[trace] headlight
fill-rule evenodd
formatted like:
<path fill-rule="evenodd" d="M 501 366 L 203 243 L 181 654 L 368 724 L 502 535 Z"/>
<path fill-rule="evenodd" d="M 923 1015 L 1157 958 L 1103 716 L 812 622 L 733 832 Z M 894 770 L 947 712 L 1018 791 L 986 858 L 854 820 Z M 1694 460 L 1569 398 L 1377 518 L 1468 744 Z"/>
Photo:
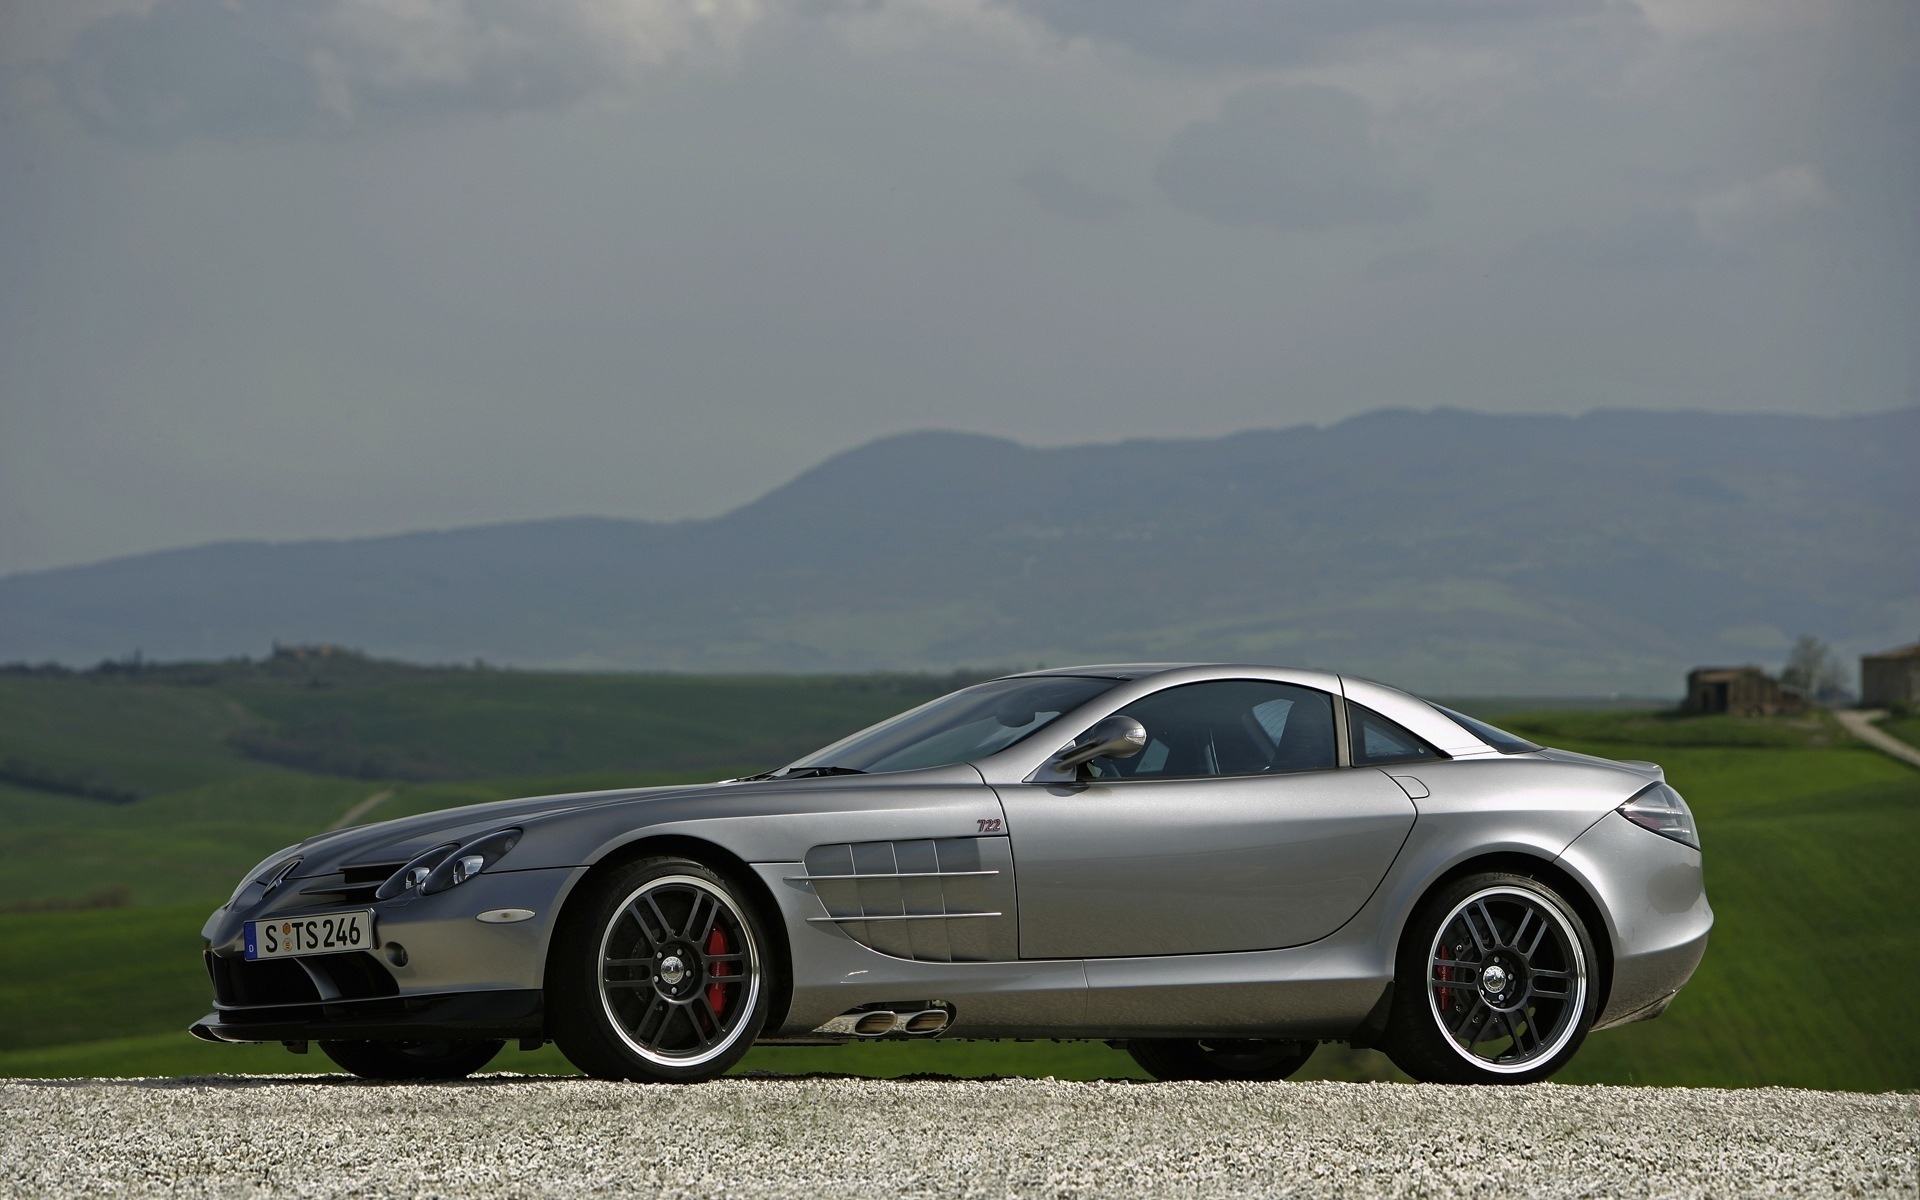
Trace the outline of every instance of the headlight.
<path fill-rule="evenodd" d="M 258 884 L 269 890 L 276 886 L 301 862 L 301 856 L 287 853 L 294 847 L 288 847 L 263 860 L 244 876 L 231 895 L 226 907 L 231 908 L 251 885 Z"/>
<path fill-rule="evenodd" d="M 376 898 L 387 899 L 415 887 L 422 895 L 431 895 L 458 885 L 487 869 L 512 849 L 522 835 L 520 828 L 508 828 L 491 832 L 458 845 L 450 843 L 433 849 L 415 859 L 386 881 L 376 893 Z"/>
<path fill-rule="evenodd" d="M 460 848 L 459 844 L 450 842 L 433 848 L 413 858 L 380 885 L 375 894 L 375 900 L 387 900 L 420 886 L 436 867 L 440 865 L 449 855 Z"/>
<path fill-rule="evenodd" d="M 1699 850 L 1701 844 L 1693 815 L 1680 794 L 1665 783 L 1656 783 L 1641 791 L 1617 810 L 1629 820 L 1651 831 Z"/>

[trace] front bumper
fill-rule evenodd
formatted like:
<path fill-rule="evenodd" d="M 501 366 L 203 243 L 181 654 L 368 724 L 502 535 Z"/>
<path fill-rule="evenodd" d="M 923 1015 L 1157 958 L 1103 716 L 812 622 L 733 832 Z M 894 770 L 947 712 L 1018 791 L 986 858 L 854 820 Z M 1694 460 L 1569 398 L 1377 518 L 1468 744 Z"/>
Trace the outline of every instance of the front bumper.
<path fill-rule="evenodd" d="M 241 912 L 219 910 L 205 924 L 206 962 L 214 988 L 215 1010 L 190 1028 L 196 1037 L 225 1043 L 333 1039 L 530 1038 L 543 1036 L 542 992 L 546 954 L 559 904 L 579 868 L 489 872 L 434 896 L 409 896 L 389 902 L 345 902 L 292 889 Z M 376 945 L 364 951 L 248 962 L 244 957 L 243 928 L 247 921 L 295 917 L 366 907 L 374 912 Z M 478 920 L 478 915 L 505 909 L 527 909 L 533 917 L 504 923 Z"/>
<path fill-rule="evenodd" d="M 208 1042 L 238 1043 L 325 1040 L 481 1040 L 532 1039 L 544 1037 L 544 1007 L 542 991 L 514 990 L 376 999 L 243 1010 L 216 1009 L 189 1027 L 191 1035 Z"/>

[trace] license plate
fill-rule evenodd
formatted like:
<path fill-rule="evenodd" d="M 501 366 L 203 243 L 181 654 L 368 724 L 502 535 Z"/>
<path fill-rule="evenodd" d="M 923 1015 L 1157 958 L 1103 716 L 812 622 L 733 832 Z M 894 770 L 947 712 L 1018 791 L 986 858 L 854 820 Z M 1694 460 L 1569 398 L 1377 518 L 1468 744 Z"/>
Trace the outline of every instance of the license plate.
<path fill-rule="evenodd" d="M 252 960 L 336 953 L 373 949 L 374 945 L 374 921 L 371 909 L 268 921 L 247 922 L 244 928 L 245 959 Z"/>

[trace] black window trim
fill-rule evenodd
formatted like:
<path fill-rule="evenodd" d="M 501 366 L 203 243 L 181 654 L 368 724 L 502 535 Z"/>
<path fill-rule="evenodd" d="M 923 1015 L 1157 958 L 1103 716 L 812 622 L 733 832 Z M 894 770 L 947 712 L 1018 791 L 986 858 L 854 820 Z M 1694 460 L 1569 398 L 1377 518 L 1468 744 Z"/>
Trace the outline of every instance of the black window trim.
<path fill-rule="evenodd" d="M 1428 740 L 1396 721 L 1351 699 L 1346 699 L 1342 708 L 1351 708 L 1374 718 L 1399 731 L 1429 752 L 1431 757 L 1397 759 L 1386 762 L 1363 762 L 1360 750 L 1355 744 L 1360 735 L 1360 720 L 1348 713 L 1348 735 L 1344 746 L 1352 766 L 1380 768 L 1449 760 L 1452 756 L 1432 744 Z"/>
<path fill-rule="evenodd" d="M 1541 745 L 1481 719 L 1452 709 L 1429 700 L 1428 705 L 1461 727 L 1473 737 L 1503 755 L 1515 755 L 1536 753 L 1545 748 Z M 1515 744 L 1511 747 L 1494 742 L 1476 726 L 1481 726 L 1492 732 L 1511 738 Z"/>

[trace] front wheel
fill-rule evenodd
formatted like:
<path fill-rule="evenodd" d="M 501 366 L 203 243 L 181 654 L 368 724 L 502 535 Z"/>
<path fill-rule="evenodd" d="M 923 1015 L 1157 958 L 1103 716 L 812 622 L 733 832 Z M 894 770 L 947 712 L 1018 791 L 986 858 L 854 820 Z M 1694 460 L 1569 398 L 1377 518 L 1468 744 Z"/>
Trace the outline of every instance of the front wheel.
<path fill-rule="evenodd" d="M 1511 1084 L 1549 1078 L 1575 1054 L 1595 1016 L 1598 1003 L 1596 956 L 1590 933 L 1572 906 L 1552 888 L 1532 878 L 1508 873 L 1486 873 L 1463 878 L 1438 891 L 1417 912 L 1404 935 L 1396 966 L 1395 993 L 1385 1049 L 1398 1067 L 1424 1082 Z"/>
<path fill-rule="evenodd" d="M 630 863 L 589 884 L 586 892 L 569 906 L 551 961 L 549 987 L 551 1036 L 570 1062 L 592 1077 L 647 1082 L 698 1082 L 721 1075 L 747 1053 L 767 1019 L 776 967 L 769 940 L 750 900 L 730 881 L 700 863 L 680 858 L 650 858 Z"/>
<path fill-rule="evenodd" d="M 1126 1044 L 1128 1052 L 1142 1068 L 1159 1080 L 1215 1080 L 1274 1081 L 1287 1079 L 1305 1063 L 1316 1048 L 1316 1042 L 1233 1039 L 1133 1039 Z"/>
<path fill-rule="evenodd" d="M 447 1080 L 463 1078 L 487 1065 L 503 1048 L 503 1041 L 321 1041 L 318 1045 L 324 1054 L 343 1069 L 362 1078 L 382 1080 Z"/>

